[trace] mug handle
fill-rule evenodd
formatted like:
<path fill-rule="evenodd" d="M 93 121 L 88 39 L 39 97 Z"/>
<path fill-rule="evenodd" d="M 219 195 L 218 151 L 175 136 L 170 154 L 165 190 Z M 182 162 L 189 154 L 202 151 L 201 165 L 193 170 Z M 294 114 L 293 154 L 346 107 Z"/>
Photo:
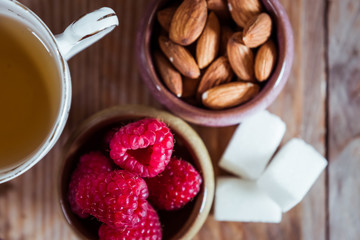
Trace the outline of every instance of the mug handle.
<path fill-rule="evenodd" d="M 68 60 L 72 57 L 78 53 L 91 45 L 103 37 L 114 29 L 119 23 L 118 19 L 114 11 L 107 7 L 103 7 L 82 17 L 68 26 L 63 33 L 59 34 L 55 36 L 58 47 L 64 59 Z"/>

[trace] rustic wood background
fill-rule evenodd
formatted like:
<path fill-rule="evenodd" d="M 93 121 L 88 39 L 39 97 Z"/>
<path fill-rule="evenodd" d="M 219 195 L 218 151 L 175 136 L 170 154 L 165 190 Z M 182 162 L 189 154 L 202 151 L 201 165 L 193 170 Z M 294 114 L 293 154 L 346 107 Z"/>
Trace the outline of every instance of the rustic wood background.
<path fill-rule="evenodd" d="M 211 215 L 194 240 L 288 239 L 320 240 L 325 239 L 340 240 L 356 240 L 360 238 L 360 148 L 360 0 L 280 0 L 286 8 L 294 30 L 295 40 L 295 60 L 291 76 L 284 90 L 269 110 L 283 118 L 288 127 L 284 142 L 293 137 L 300 137 L 315 146 L 317 150 L 328 158 L 329 166 L 321 176 L 303 201 L 293 209 L 284 215 L 281 224 L 216 222 Z M 116 11 L 120 21 L 120 26 L 106 38 L 69 61 L 73 82 L 73 101 L 69 119 L 62 137 L 48 156 L 24 175 L 8 183 L 0 185 L 0 239 L 9 240 L 76 239 L 61 216 L 56 196 L 55 177 L 58 171 L 58 163 L 57 158 L 66 139 L 82 120 L 102 109 L 116 104 L 139 103 L 160 107 L 144 86 L 137 72 L 134 50 L 137 25 L 147 4 L 147 0 L 20 0 L 43 19 L 55 33 L 59 33 L 71 22 L 83 14 L 103 6 L 109 6 Z M 235 127 L 219 128 L 195 127 L 207 145 L 215 166 L 227 144 Z M 216 169 L 217 174 L 224 173 Z"/>

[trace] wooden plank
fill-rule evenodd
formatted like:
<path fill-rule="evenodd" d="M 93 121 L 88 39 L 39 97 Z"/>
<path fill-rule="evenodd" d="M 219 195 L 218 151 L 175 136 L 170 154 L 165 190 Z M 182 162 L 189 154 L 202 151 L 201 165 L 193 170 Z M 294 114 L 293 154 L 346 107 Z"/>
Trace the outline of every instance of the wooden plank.
<path fill-rule="evenodd" d="M 287 11 L 294 30 L 295 42 L 295 60 L 291 76 L 287 85 L 274 104 L 270 107 L 270 111 L 280 116 L 287 123 L 287 130 L 283 143 L 294 137 L 299 137 L 311 144 L 321 153 L 325 155 L 325 136 L 326 132 L 325 117 L 326 84 L 325 65 L 325 34 L 324 27 L 325 1 L 313 1 L 309 0 L 295 1 L 281 0 Z M 302 202 L 289 212 L 284 214 L 282 222 L 278 224 L 215 222 L 211 215 L 194 240 L 209 239 L 229 240 L 254 239 L 326 239 L 326 189 L 325 174 L 323 174 Z M 218 163 L 220 157 L 226 146 L 220 146 L 221 141 L 212 142 L 200 132 L 212 155 L 214 164 Z M 225 136 L 226 142 L 234 129 L 218 129 L 218 136 Z M 217 170 L 217 174 L 224 174 L 224 172 Z"/>
<path fill-rule="evenodd" d="M 360 235 L 360 216 L 359 212 L 360 200 L 360 180 L 359 176 L 360 166 L 360 124 L 357 122 L 360 117 L 360 41 L 360 2 L 356 0 L 334 0 L 329 3 L 329 12 L 328 16 L 329 28 L 328 34 L 329 48 L 329 111 L 329 155 L 330 159 L 329 174 L 329 229 L 330 239 L 359 239 Z"/>
<path fill-rule="evenodd" d="M 294 30 L 295 42 L 295 59 L 293 67 L 293 73 L 284 91 L 275 103 L 270 109 L 274 112 L 279 114 L 287 122 L 287 132 L 285 136 L 284 142 L 294 137 L 299 137 L 315 147 L 321 154 L 325 155 L 325 139 L 326 135 L 325 116 L 326 83 L 325 66 L 325 33 L 324 29 L 325 1 L 318 1 L 305 0 L 301 1 L 281 1 L 285 7 L 287 11 Z M 293 209 L 283 215 L 283 220 L 279 226 L 273 227 L 264 232 L 264 236 L 268 235 L 270 239 L 326 239 L 326 193 L 325 174 L 323 174 L 305 197 L 303 201 Z"/>

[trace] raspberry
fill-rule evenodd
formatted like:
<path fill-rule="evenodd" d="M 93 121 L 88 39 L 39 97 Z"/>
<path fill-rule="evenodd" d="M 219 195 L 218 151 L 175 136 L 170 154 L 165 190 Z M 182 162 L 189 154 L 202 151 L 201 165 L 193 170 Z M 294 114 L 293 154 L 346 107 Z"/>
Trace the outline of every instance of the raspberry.
<path fill-rule="evenodd" d="M 153 177 L 163 171 L 170 160 L 172 154 L 174 143 L 173 135 L 170 130 L 166 125 L 166 124 L 156 119 L 143 119 L 127 125 L 123 127 L 117 132 L 115 134 L 110 143 L 110 156 L 114 161 L 118 165 L 122 168 L 137 174 L 142 177 Z"/>
<path fill-rule="evenodd" d="M 82 208 L 79 207 L 76 202 L 75 199 L 78 184 L 81 178 L 88 174 L 106 172 L 112 171 L 112 165 L 113 165 L 111 160 L 107 158 L 99 152 L 91 152 L 80 157 L 80 160 L 77 167 L 74 171 L 71 178 L 69 186 L 68 198 L 72 211 L 80 217 L 84 218 L 88 217 L 88 214 L 84 213 Z"/>
<path fill-rule="evenodd" d="M 162 231 L 161 226 L 158 215 L 151 205 L 147 202 L 147 208 L 148 208 L 146 216 L 140 222 L 138 226 L 133 228 L 117 229 L 112 228 L 105 224 L 102 224 L 98 232 L 100 240 L 147 240 L 145 239 L 154 240 L 162 240 Z"/>
<path fill-rule="evenodd" d="M 149 196 L 149 201 L 155 206 L 160 209 L 170 210 L 174 210 L 182 208 L 186 204 L 193 198 L 198 194 L 202 181 L 202 179 L 200 175 L 192 165 L 188 162 L 173 157 L 170 162 L 162 173 L 155 177 L 146 179 L 148 186 L 150 195 Z"/>
<path fill-rule="evenodd" d="M 92 174 L 87 175 L 80 180 L 77 190 L 76 199 L 77 204 L 87 213 L 91 214 L 99 220 L 114 228 L 135 227 L 146 214 L 146 208 L 148 193 L 148 189 L 144 180 L 134 174 L 124 170 L 116 170 L 108 173 Z"/>

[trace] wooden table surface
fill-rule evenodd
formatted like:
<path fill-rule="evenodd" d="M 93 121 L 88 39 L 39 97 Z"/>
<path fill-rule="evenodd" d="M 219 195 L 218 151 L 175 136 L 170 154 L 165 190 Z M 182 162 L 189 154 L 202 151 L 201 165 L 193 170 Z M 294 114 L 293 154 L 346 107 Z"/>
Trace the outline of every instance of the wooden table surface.
<path fill-rule="evenodd" d="M 329 165 L 302 202 L 290 211 L 284 214 L 281 224 L 217 222 L 210 216 L 194 240 L 288 239 L 320 240 L 324 239 L 341 240 L 360 240 L 360 156 L 360 0 L 280 0 L 286 9 L 293 27 L 295 39 L 295 58 L 291 76 L 285 88 L 269 110 L 280 116 L 287 123 L 287 130 L 283 143 L 294 137 L 300 137 L 311 144 L 329 160 Z M 54 33 L 59 33 L 71 22 L 83 14 L 103 6 L 109 6 L 116 11 L 120 21 L 120 26 L 104 39 L 69 61 L 73 84 L 73 100 L 68 123 L 59 141 L 51 152 L 39 163 L 29 171 L 11 182 L 0 185 L 0 239 L 8 240 L 29 239 L 39 240 L 74 239 L 75 237 L 62 218 L 56 196 L 55 181 L 59 163 L 58 158 L 63 144 L 74 129 L 87 117 L 100 110 L 110 106 L 129 103 L 137 103 L 161 107 L 154 99 L 144 85 L 137 71 L 134 50 L 137 25 L 148 2 L 144 0 L 21 0 L 41 17 Z M 218 161 L 234 131 L 235 127 L 213 128 L 194 126 L 203 139 L 210 152 L 217 174 L 225 174 L 216 167 Z"/>

